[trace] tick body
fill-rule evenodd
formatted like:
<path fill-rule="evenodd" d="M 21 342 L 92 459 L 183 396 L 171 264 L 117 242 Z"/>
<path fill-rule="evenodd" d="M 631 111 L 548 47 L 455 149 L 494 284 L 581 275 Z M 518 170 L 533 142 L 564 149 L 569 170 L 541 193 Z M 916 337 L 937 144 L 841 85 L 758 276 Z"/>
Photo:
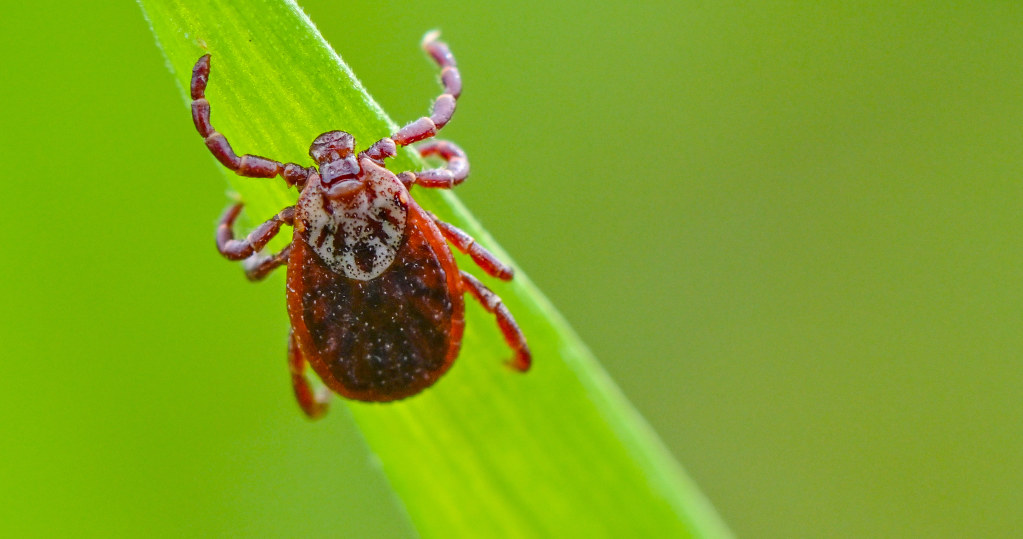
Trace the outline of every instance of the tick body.
<path fill-rule="evenodd" d="M 232 226 L 243 205 L 232 205 L 221 218 L 217 232 L 217 249 L 230 260 L 242 260 L 250 280 L 261 280 L 278 267 L 287 265 L 287 305 L 291 326 L 288 353 L 293 388 L 302 410 L 312 418 L 325 413 L 329 395 L 313 393 L 305 372 L 308 364 L 330 390 L 348 398 L 366 401 L 391 401 L 415 395 L 436 382 L 451 366 L 459 353 L 464 324 L 464 294 L 469 293 L 493 316 L 513 354 L 510 365 L 521 372 L 529 369 L 531 353 L 513 317 L 497 296 L 473 276 L 458 269 L 448 243 L 468 254 L 488 274 L 502 280 L 512 279 L 512 270 L 462 231 L 422 209 L 409 194 L 411 187 L 450 188 L 464 181 L 470 169 L 464 152 L 452 142 L 433 140 L 415 148 L 424 156 L 435 155 L 446 161 L 442 168 L 396 174 L 385 168 L 385 160 L 396 155 L 396 149 L 433 137 L 452 117 L 461 88 L 460 76 L 448 47 L 431 32 L 422 45 L 440 66 L 444 92 L 435 102 L 431 116 L 418 119 L 356 154 L 354 137 L 343 131 L 327 132 L 314 139 L 309 152 L 316 164 L 308 167 L 252 155 L 237 156 L 224 136 L 213 128 L 205 92 L 210 72 L 210 55 L 202 56 L 194 67 L 191 83 L 193 123 L 216 159 L 242 176 L 265 178 L 280 177 L 301 191 L 296 205 L 285 208 L 243 239 L 235 239 Z M 284 225 L 294 226 L 293 240 L 281 252 L 267 255 L 260 252 Z"/>

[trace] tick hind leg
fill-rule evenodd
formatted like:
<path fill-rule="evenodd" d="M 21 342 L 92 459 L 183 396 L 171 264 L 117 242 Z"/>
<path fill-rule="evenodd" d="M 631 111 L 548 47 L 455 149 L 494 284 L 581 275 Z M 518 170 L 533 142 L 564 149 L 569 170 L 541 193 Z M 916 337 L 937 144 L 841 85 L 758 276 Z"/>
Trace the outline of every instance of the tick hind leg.
<path fill-rule="evenodd" d="M 289 334 L 288 357 L 289 367 L 293 389 L 297 400 L 304 413 L 311 419 L 318 419 L 328 411 L 330 394 L 325 389 L 318 392 L 314 392 L 306 375 L 307 363 L 301 353 L 292 330 Z"/>
<path fill-rule="evenodd" d="M 464 287 L 487 311 L 495 315 L 497 324 L 501 331 L 507 344 L 515 354 L 509 362 L 509 365 L 517 370 L 524 372 L 531 367 L 531 354 L 524 336 L 513 317 L 499 297 L 472 275 L 462 271 L 461 274 Z"/>
<path fill-rule="evenodd" d="M 280 174 L 289 185 L 298 185 L 300 189 L 313 170 L 293 163 L 282 163 L 262 156 L 247 154 L 240 156 L 236 155 L 226 137 L 213 128 L 210 117 L 210 106 L 204 95 L 210 72 L 210 55 L 208 54 L 200 58 L 194 67 L 190 85 L 190 92 L 192 99 L 192 115 L 195 126 L 213 155 L 226 167 L 243 176 L 259 178 L 272 178 Z"/>

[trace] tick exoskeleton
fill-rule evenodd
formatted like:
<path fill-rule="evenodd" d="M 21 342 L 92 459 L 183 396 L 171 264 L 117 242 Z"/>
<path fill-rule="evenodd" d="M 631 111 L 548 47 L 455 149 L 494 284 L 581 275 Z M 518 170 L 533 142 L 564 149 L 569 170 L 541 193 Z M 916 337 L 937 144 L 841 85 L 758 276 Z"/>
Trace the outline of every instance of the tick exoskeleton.
<path fill-rule="evenodd" d="M 440 65 L 443 90 L 431 112 L 356 154 L 354 137 L 343 131 L 324 132 L 314 140 L 308 152 L 316 164 L 309 167 L 248 154 L 237 156 L 224 136 L 212 127 L 205 92 L 210 72 L 210 55 L 202 56 L 195 65 L 190 83 L 193 122 L 211 152 L 223 165 L 243 176 L 262 178 L 280 177 L 300 191 L 297 203 L 280 211 L 243 239 L 235 239 L 232 228 L 243 204 L 232 205 L 221 217 L 216 235 L 218 251 L 230 260 L 243 260 L 247 277 L 259 281 L 279 266 L 287 265 L 287 307 L 291 325 L 288 358 L 294 392 L 303 411 L 314 419 L 326 411 L 328 394 L 314 394 L 305 372 L 308 363 L 328 388 L 345 397 L 365 401 L 391 401 L 411 396 L 434 384 L 451 366 L 459 353 L 464 324 L 464 293 L 470 293 L 493 316 L 513 354 L 510 365 L 521 372 L 529 369 L 532 359 L 523 334 L 502 301 L 476 278 L 456 267 L 448 242 L 467 254 L 488 274 L 502 280 L 511 280 L 513 271 L 462 231 L 421 208 L 408 193 L 413 185 L 431 188 L 450 188 L 464 181 L 470 169 L 464 152 L 452 142 L 435 140 L 416 147 L 423 156 L 437 156 L 446 162 L 441 168 L 395 174 L 383 167 L 385 160 L 396 155 L 396 148 L 431 138 L 452 118 L 462 83 L 451 52 L 433 31 L 424 38 L 422 47 Z M 259 252 L 285 224 L 295 227 L 292 242 L 277 254 L 265 255 Z"/>

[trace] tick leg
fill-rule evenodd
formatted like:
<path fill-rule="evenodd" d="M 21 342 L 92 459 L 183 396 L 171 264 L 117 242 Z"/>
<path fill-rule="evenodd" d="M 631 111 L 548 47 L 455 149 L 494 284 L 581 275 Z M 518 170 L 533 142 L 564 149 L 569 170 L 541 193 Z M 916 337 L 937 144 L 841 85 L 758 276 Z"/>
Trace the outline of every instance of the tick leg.
<path fill-rule="evenodd" d="M 469 163 L 463 150 L 451 141 L 436 140 L 420 145 L 416 149 L 424 157 L 434 155 L 438 156 L 447 162 L 446 167 L 414 172 L 415 184 L 430 188 L 451 188 L 463 182 L 469 173 Z"/>
<path fill-rule="evenodd" d="M 233 224 L 244 205 L 241 203 L 237 203 L 226 210 L 220 219 L 216 235 L 217 246 L 220 253 L 230 260 L 242 260 L 261 250 L 279 231 L 282 224 L 293 224 L 295 210 L 293 205 L 286 208 L 259 226 L 244 239 L 240 240 L 234 239 Z"/>
<path fill-rule="evenodd" d="M 190 85 L 190 91 L 192 99 L 192 115 L 195 126 L 213 155 L 226 167 L 243 176 L 259 178 L 271 178 L 281 175 L 289 185 L 298 185 L 300 189 L 314 170 L 292 163 L 285 164 L 262 156 L 247 154 L 240 156 L 236 155 L 227 139 L 213 128 L 210 118 L 210 106 L 204 95 L 210 72 L 210 55 L 208 54 L 200 58 L 194 67 Z"/>
<path fill-rule="evenodd" d="M 379 165 L 384 166 L 384 160 L 390 157 L 396 156 L 396 146 L 394 140 L 386 137 L 377 141 L 366 150 L 359 153 L 359 159 L 367 157 L 374 161 Z"/>
<path fill-rule="evenodd" d="M 246 277 L 252 281 L 258 281 L 264 279 L 276 268 L 287 263 L 291 250 L 290 244 L 275 255 L 262 255 L 255 253 L 246 259 L 243 263 L 245 269 Z"/>
<path fill-rule="evenodd" d="M 488 274 L 504 281 L 512 280 L 513 276 L 513 269 L 499 260 L 495 255 L 484 248 L 465 232 L 451 224 L 441 221 L 431 212 L 430 216 L 446 239 L 460 251 L 469 255 L 478 266 Z"/>
<path fill-rule="evenodd" d="M 491 291 L 477 279 L 463 270 L 461 274 L 464 287 L 487 311 L 495 315 L 498 326 L 503 334 L 505 341 L 514 353 L 514 357 L 508 362 L 511 367 L 523 372 L 527 371 L 531 365 L 531 354 L 527 344 L 525 338 L 511 314 L 498 296 Z"/>
<path fill-rule="evenodd" d="M 408 124 L 392 135 L 393 142 L 399 145 L 404 146 L 432 137 L 440 129 L 449 122 L 455 110 L 456 101 L 462 90 L 460 75 L 455 63 L 454 58 L 446 44 L 437 40 L 439 32 L 434 31 L 427 34 L 424 38 L 422 44 L 423 49 L 430 55 L 441 68 L 441 80 L 443 87 L 443 92 L 434 103 L 431 115 L 427 117 L 423 117 Z"/>
<path fill-rule="evenodd" d="M 297 400 L 304 413 L 311 419 L 317 419 L 321 417 L 327 412 L 329 400 L 329 392 L 323 391 L 317 393 L 313 391 L 305 372 L 307 364 L 295 340 L 293 329 L 289 334 L 288 359 L 293 389 Z"/>

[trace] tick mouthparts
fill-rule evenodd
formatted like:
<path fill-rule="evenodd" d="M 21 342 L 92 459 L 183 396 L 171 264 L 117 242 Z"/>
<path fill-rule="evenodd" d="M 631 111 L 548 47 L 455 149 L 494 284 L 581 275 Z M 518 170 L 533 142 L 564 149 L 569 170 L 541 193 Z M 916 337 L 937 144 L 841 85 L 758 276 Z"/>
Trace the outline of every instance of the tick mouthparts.
<path fill-rule="evenodd" d="M 360 171 L 360 166 L 355 156 L 350 156 L 345 158 L 329 162 L 320 166 L 320 173 L 324 183 L 330 185 L 336 182 L 346 180 L 355 179 L 358 175 Z"/>

